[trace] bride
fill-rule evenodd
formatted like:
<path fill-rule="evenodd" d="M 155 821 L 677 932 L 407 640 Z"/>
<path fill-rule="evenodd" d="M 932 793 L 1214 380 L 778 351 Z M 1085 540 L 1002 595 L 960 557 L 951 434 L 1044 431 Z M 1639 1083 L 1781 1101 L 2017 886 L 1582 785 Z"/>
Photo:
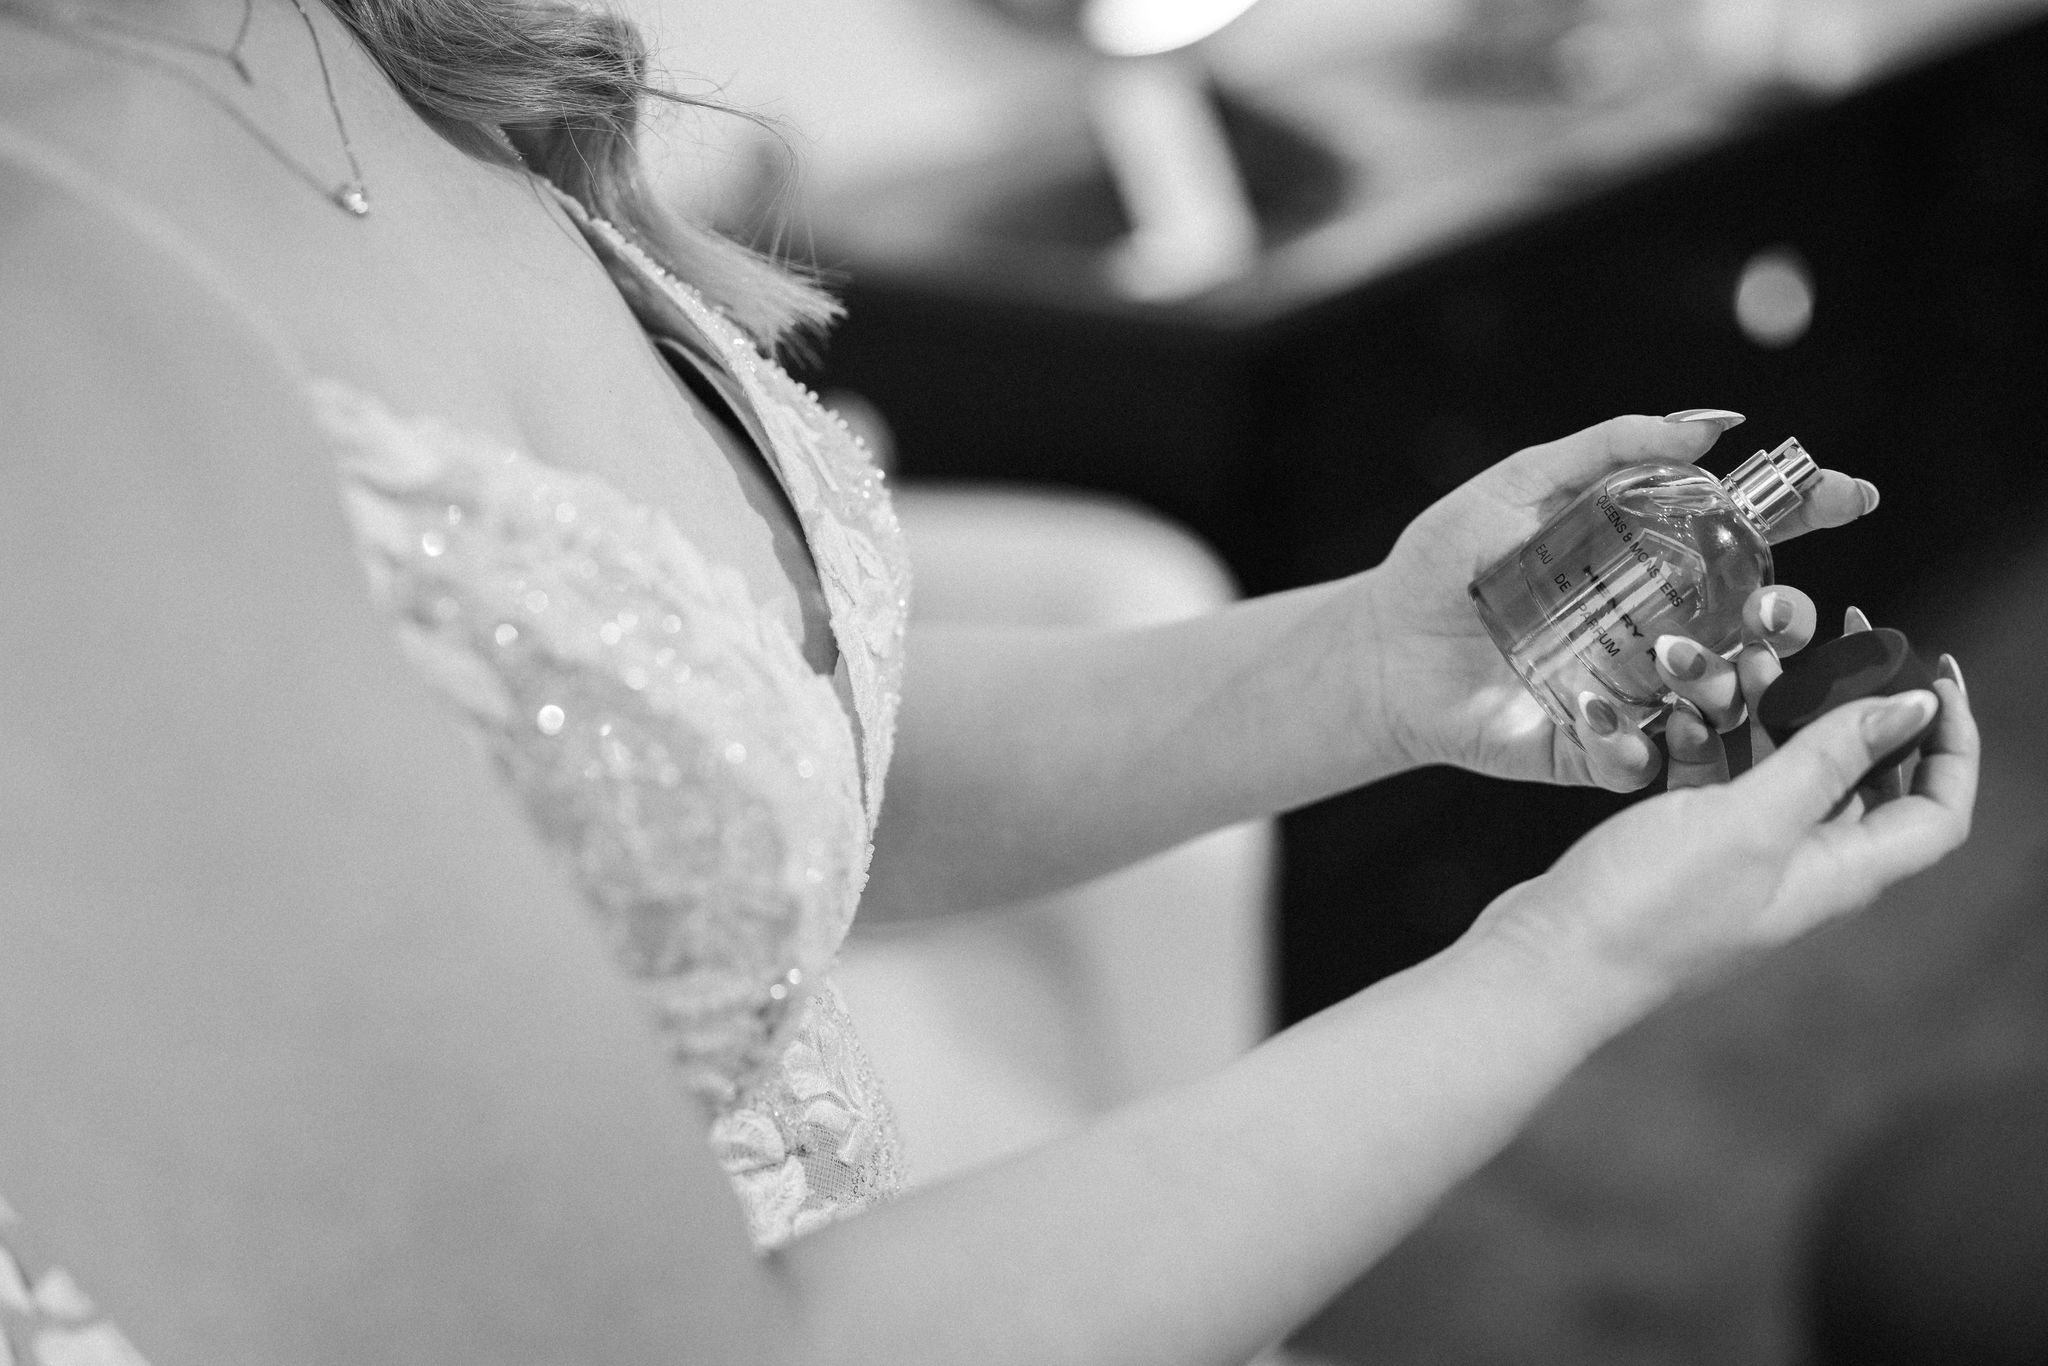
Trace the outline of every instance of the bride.
<path fill-rule="evenodd" d="M 1651 740 L 1591 710 L 1589 750 L 1554 730 L 1502 665 L 1465 603 L 1465 584 L 1568 494 L 1615 465 L 1701 457 L 1735 414 L 1623 417 L 1512 456 L 1431 507 L 1372 572 L 1142 633 L 907 638 L 908 573 L 886 491 L 855 440 L 770 358 L 833 310 L 811 286 L 667 217 L 639 186 L 630 137 L 644 90 L 631 29 L 590 11 L 477 0 L 0 0 L 0 470 L 9 518 L 0 546 L 0 1097 L 0 1358 L 59 1363 L 1232 1363 L 1286 1334 L 1490 1155 L 1587 1052 L 1670 995 L 1859 906 L 1961 841 L 1974 797 L 1977 741 L 1957 669 L 1944 659 L 1933 749 L 1898 800 L 1853 795 L 1856 779 L 1937 705 L 1929 692 L 1842 708 L 1731 784 L 1714 734 L 1776 669 L 1771 637 L 1689 683 L 1667 733 L 1674 789 L 1597 827 L 1544 876 L 1506 892 L 1452 949 L 1283 1033 L 1228 1070 L 1023 1157 L 903 1196 L 894 1130 L 830 971 L 864 888 L 931 909 L 993 905 L 1095 876 L 1199 834 L 1428 762 L 1512 778 L 1639 788 L 1663 761 Z M 1792 532 L 1837 525 L 1874 505 L 1869 486 L 1830 472 Z"/>

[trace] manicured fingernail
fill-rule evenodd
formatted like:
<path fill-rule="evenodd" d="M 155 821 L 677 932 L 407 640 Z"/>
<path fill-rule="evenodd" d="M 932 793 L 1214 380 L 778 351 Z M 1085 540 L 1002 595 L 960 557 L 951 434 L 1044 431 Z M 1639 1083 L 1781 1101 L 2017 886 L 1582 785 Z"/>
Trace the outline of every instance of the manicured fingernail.
<path fill-rule="evenodd" d="M 1869 481 L 1859 478 L 1854 481 L 1862 495 L 1864 505 L 1862 511 L 1863 515 L 1867 515 L 1875 511 L 1880 504 L 1881 496 L 1876 486 Z"/>
<path fill-rule="evenodd" d="M 1666 727 L 1667 748 L 1673 757 L 1683 762 L 1696 762 L 1702 760 L 1710 753 L 1714 734 L 1696 709 L 1681 699 L 1674 705 Z"/>
<path fill-rule="evenodd" d="M 1954 682 L 1966 701 L 1968 696 L 1968 688 L 1959 665 L 1952 654 L 1944 653 L 1938 658 L 1937 677 L 1946 677 Z"/>
<path fill-rule="evenodd" d="M 1691 422 L 1712 422 L 1722 433 L 1747 420 L 1743 414 L 1729 410 L 1706 408 L 1694 408 L 1681 410 L 1665 415 L 1662 420 L 1667 423 L 1676 424 Z"/>
<path fill-rule="evenodd" d="M 1580 716 L 1595 734 L 1603 737 L 1612 735 L 1620 728 L 1620 717 L 1609 702 L 1589 690 L 1582 691 L 1577 700 Z"/>
<path fill-rule="evenodd" d="M 1868 712 L 1862 719 L 1861 728 L 1866 744 L 1881 755 L 1898 746 L 1922 729 L 1932 717 L 1939 701 L 1931 691 L 1916 690 L 1888 699 L 1883 705 Z"/>
<path fill-rule="evenodd" d="M 1658 661 L 1670 676 L 1681 681 L 1693 681 L 1702 676 L 1707 668 L 1706 653 L 1697 643 L 1686 637 L 1668 634 L 1658 637 L 1654 649 Z"/>
<path fill-rule="evenodd" d="M 1795 608 L 1782 594 L 1767 591 L 1758 599 L 1758 617 L 1766 630 L 1773 632 L 1780 631 L 1791 624 L 1795 615 Z"/>
<path fill-rule="evenodd" d="M 1867 616 L 1858 607 L 1850 606 L 1844 613 L 1844 634 L 1866 631 L 1871 629 L 1871 623 Z"/>

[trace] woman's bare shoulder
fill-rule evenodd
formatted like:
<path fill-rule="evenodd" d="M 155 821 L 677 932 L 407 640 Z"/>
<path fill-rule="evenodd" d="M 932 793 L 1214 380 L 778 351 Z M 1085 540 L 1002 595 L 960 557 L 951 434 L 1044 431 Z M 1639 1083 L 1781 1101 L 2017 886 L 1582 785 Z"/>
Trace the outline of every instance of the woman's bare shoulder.
<path fill-rule="evenodd" d="M 23 159 L 42 163 L 61 157 L 78 165 L 103 164 L 118 156 L 123 143 L 132 140 L 132 124 L 162 122 L 162 113 L 149 106 L 162 93 L 152 88 L 144 72 L 59 38 L 0 9 L 0 179 L 19 195 L 25 189 Z"/>
<path fill-rule="evenodd" d="M 35 21 L 11 12 L 0 13 L 0 121 L 19 121 L 31 125 L 57 121 L 78 121 L 107 116 L 119 107 L 118 98 L 134 74 L 131 69 L 105 59 L 90 48 L 66 39 Z"/>
<path fill-rule="evenodd" d="M 265 411 L 287 415 L 296 407 L 295 360 L 274 327 L 239 295 L 232 281 L 170 222 L 55 143 L 0 122 L 0 345 L 8 354 L 0 379 L 14 431 L 0 450 L 19 460 L 19 429 L 37 417 L 53 420 L 52 440 L 69 431 L 92 448 L 94 427 L 142 421 L 169 436 L 215 408 L 227 409 L 205 424 L 233 430 Z"/>

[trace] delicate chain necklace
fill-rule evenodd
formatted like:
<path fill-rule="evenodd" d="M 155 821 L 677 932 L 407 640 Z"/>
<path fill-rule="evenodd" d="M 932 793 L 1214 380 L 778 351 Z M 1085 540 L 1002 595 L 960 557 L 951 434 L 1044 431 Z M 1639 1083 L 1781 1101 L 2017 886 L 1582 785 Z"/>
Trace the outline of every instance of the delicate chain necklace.
<path fill-rule="evenodd" d="M 137 26 L 114 20 L 85 8 L 65 17 L 73 24 L 119 35 L 137 41 L 172 47 L 228 63 L 245 85 L 254 85 L 253 78 L 241 54 L 253 21 L 254 0 L 244 0 L 240 22 L 232 42 L 223 50 L 176 34 Z M 11 4 L 6 7 L 11 11 L 17 7 Z"/>
<path fill-rule="evenodd" d="M 161 43 L 227 63 L 247 86 L 255 83 L 241 54 L 253 17 L 254 0 L 246 0 L 241 23 L 231 47 L 220 49 L 175 36 L 139 29 L 95 16 L 61 17 L 36 5 L 0 0 L 0 11 L 89 50 L 150 69 L 167 76 L 213 105 L 281 163 L 323 196 L 354 217 L 367 217 L 371 208 L 361 168 L 340 107 L 318 30 L 303 0 L 291 0 L 312 41 L 328 104 L 349 168 L 349 179 L 332 186 L 286 149 L 235 103 L 178 65 L 144 49 L 102 41 L 94 31 L 119 34 L 133 40 Z"/>

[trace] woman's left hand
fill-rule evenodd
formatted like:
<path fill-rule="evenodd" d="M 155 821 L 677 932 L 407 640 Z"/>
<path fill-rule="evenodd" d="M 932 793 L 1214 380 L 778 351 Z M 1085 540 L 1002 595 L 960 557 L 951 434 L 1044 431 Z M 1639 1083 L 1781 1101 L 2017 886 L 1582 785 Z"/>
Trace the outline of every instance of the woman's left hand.
<path fill-rule="evenodd" d="M 1626 727 L 1604 737 L 1585 732 L 1585 749 L 1554 725 L 1503 660 L 1471 606 L 1468 587 L 1478 573 L 1521 545 L 1557 510 L 1600 477 L 1627 465 L 1659 461 L 1696 463 L 1740 415 L 1689 409 L 1664 419 L 1642 416 L 1618 417 L 1557 441 L 1523 450 L 1469 480 L 1426 510 L 1407 527 L 1383 565 L 1363 578 L 1387 732 L 1412 764 L 1448 763 L 1504 778 L 1602 786 L 1619 791 L 1641 788 L 1656 776 L 1663 758 L 1652 738 Z M 1817 528 L 1840 526 L 1876 507 L 1877 493 L 1868 483 L 1829 469 L 1797 510 L 1770 533 L 1774 543 Z M 1805 642 L 1763 623 L 1753 646 L 1772 658 Z M 1659 652 L 1660 669 L 1682 696 L 1689 690 L 1669 672 L 1668 649 Z"/>

